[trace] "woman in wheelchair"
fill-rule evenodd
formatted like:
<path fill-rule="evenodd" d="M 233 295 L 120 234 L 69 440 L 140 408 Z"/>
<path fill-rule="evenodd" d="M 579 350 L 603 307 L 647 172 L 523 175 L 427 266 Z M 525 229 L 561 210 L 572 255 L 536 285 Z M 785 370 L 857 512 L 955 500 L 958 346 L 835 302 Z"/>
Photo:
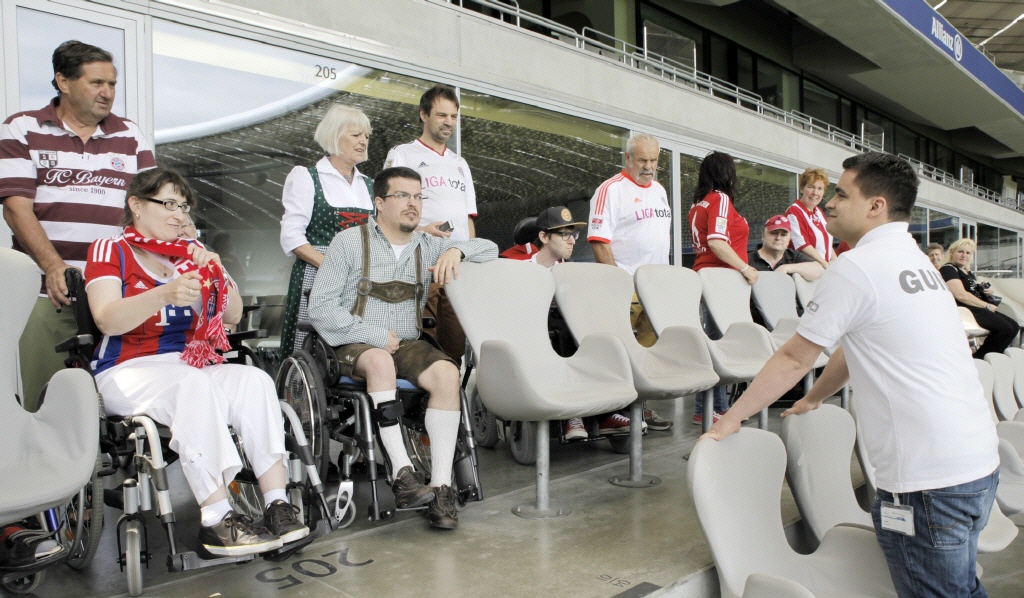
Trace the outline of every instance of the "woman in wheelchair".
<path fill-rule="evenodd" d="M 89 307 L 103 337 L 95 351 L 93 369 L 109 415 L 146 415 L 171 428 L 171 449 L 177 452 L 187 481 L 201 507 L 200 542 L 211 555 L 236 556 L 273 550 L 307 535 L 310 531 L 296 517 L 297 510 L 287 500 L 283 422 L 271 377 L 256 367 L 226 363 L 214 350 L 225 348 L 224 325 L 239 321 L 243 304 L 218 255 L 194 240 L 178 239 L 178 233 L 197 201 L 186 180 L 176 172 L 159 168 L 137 174 L 129 188 L 124 208 L 123 235 L 94 242 L 89 250 L 85 275 Z M 262 526 L 230 509 L 226 487 L 243 466 L 229 431 L 229 424 L 241 438 L 267 505 Z"/>

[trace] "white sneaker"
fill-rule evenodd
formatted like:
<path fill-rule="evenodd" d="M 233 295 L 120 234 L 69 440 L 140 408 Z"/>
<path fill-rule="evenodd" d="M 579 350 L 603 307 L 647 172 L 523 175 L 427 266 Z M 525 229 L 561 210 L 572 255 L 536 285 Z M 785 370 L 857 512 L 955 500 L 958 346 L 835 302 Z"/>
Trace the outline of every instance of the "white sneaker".
<path fill-rule="evenodd" d="M 566 421 L 563 428 L 564 438 L 567 440 L 584 439 L 589 437 L 581 418 L 573 418 Z"/>

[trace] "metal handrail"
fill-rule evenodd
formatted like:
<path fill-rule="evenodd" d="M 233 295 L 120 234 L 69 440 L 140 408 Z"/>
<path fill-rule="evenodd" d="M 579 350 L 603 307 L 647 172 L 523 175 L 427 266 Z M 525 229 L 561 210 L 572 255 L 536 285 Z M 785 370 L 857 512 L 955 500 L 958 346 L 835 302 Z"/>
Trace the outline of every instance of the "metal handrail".
<path fill-rule="evenodd" d="M 518 28 L 523 21 L 546 28 L 553 37 L 561 38 L 583 51 L 595 52 L 625 66 L 668 81 L 681 87 L 702 93 L 746 108 L 764 117 L 778 121 L 790 127 L 857 151 L 884 151 L 884 145 L 871 141 L 868 137 L 847 132 L 829 123 L 797 111 L 786 111 L 764 101 L 762 96 L 667 57 L 586 26 L 578 33 L 573 29 L 551 20 L 521 9 L 515 0 L 458 0 L 458 5 L 463 8 L 466 1 L 515 17 Z M 963 183 L 951 174 L 907 156 L 899 154 L 915 166 L 920 174 L 936 182 L 1019 211 L 1024 211 L 1014 200 L 1003 198 L 1001 194 L 979 185 Z M 455 0 L 446 0 L 452 5 Z"/>

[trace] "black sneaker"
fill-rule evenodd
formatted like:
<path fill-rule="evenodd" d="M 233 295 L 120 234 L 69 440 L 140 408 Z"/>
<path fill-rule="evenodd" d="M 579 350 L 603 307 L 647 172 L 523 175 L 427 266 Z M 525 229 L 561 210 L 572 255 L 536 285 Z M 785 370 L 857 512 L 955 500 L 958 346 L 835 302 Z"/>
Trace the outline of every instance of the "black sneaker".
<path fill-rule="evenodd" d="M 300 512 L 299 508 L 283 500 L 276 500 L 267 507 L 264 516 L 264 523 L 270 533 L 277 536 L 285 544 L 301 539 L 309 534 L 309 528 L 301 523 L 296 516 Z"/>
<path fill-rule="evenodd" d="M 413 470 L 411 466 L 405 466 L 395 475 L 392 485 L 392 489 L 398 508 L 414 508 L 427 504 L 435 498 L 435 493 L 433 489 L 425 485 L 425 481 L 422 474 Z"/>
<path fill-rule="evenodd" d="M 431 526 L 440 529 L 453 530 L 457 528 L 458 524 L 458 516 L 456 506 L 456 494 L 452 487 L 445 485 L 435 489 L 436 495 L 434 499 L 428 507 L 428 519 Z"/>
<path fill-rule="evenodd" d="M 252 519 L 246 516 L 237 514 L 230 510 L 220 522 L 212 526 L 202 526 L 199 533 L 199 539 L 204 548 L 213 555 L 228 556 L 240 556 L 259 553 L 279 548 L 284 544 L 279 538 L 271 534 L 266 528 L 255 525 Z"/>

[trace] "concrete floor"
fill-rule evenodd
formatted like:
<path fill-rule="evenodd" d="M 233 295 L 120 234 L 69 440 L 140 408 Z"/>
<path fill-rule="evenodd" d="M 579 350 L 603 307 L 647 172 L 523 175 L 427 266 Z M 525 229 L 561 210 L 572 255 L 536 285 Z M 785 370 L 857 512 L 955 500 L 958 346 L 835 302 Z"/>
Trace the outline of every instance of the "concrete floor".
<path fill-rule="evenodd" d="M 228 565 L 194 572 L 168 573 L 162 563 L 167 552 L 163 531 L 151 518 L 149 522 L 150 550 L 157 556 L 144 575 L 147 596 L 348 596 L 362 598 L 417 596 L 581 596 L 593 598 L 655 596 L 718 596 L 718 584 L 709 550 L 701 533 L 685 482 L 686 461 L 700 430 L 689 423 L 691 401 L 656 402 L 657 411 L 676 422 L 670 432 L 651 432 L 644 440 L 644 472 L 662 478 L 661 486 L 630 490 L 608 484 L 608 477 L 627 473 L 627 456 L 613 453 L 605 442 L 552 446 L 551 502 L 574 509 L 570 517 L 554 520 L 525 520 L 510 513 L 515 505 L 534 501 L 534 469 L 515 463 L 505 445 L 479 450 L 481 475 L 486 499 L 469 504 L 460 514 L 460 528 L 453 532 L 432 531 L 419 513 L 405 512 L 386 522 L 367 522 L 363 500 L 355 524 L 322 538 L 282 564 L 259 560 L 236 566 Z M 89 570 L 79 573 L 61 565 L 50 569 L 36 596 L 124 596 L 128 586 L 115 561 L 114 510 L 106 509 L 107 521 L 99 553 Z M 986 588 L 993 598 L 1024 596 L 1024 541 L 1019 538 L 1003 553 L 980 556 Z M 193 543 L 198 514 L 178 468 L 173 467 L 179 543 Z M 781 498 L 782 517 L 794 537 L 799 535 L 798 513 L 787 488 Z M 777 412 L 772 413 L 771 428 L 778 428 Z M 859 481 L 854 461 L 853 476 Z"/>

